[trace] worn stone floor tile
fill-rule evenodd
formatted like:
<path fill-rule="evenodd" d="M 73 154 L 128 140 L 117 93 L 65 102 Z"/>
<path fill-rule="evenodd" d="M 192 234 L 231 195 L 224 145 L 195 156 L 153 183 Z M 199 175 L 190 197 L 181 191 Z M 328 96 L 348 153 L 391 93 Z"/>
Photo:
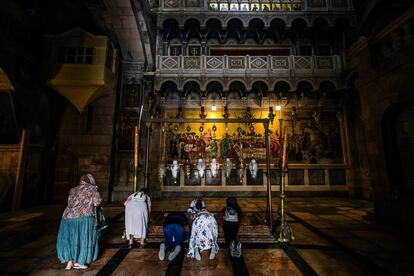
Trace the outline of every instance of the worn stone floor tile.
<path fill-rule="evenodd" d="M 132 249 L 113 273 L 113 275 L 144 275 L 148 276 L 157 275 L 163 275 L 168 265 L 168 261 L 160 261 L 158 257 L 158 249 L 147 248 L 147 249 Z"/>
<path fill-rule="evenodd" d="M 354 259 L 348 256 L 342 252 L 333 250 L 324 251 L 318 250 L 298 250 L 299 253 L 318 275 L 328 275 L 326 276 L 335 275 L 365 275 L 363 276 L 376 275 L 371 271 L 364 268 L 364 266 Z"/>
<path fill-rule="evenodd" d="M 295 237 L 295 240 L 291 243 L 296 244 L 319 245 L 329 245 L 329 243 L 308 229 L 304 226 L 298 223 L 289 223 L 290 227 L 291 227 Z"/>
<path fill-rule="evenodd" d="M 219 250 L 219 252 L 215 259 L 211 260 L 209 258 L 209 251 L 205 251 L 200 254 L 202 258 L 200 262 L 195 259 L 185 257 L 184 260 L 181 275 L 186 276 L 197 276 L 206 275 L 210 276 L 217 275 L 229 276 L 233 275 L 230 259 L 228 251 L 224 250 Z"/>
<path fill-rule="evenodd" d="M 266 275 L 270 276 L 277 275 L 302 275 L 301 273 L 294 264 L 284 252 L 280 249 L 245 249 L 243 252 L 244 259 L 247 267 L 249 271 L 252 276 Z"/>
<path fill-rule="evenodd" d="M 359 237 L 363 238 L 371 242 L 384 249 L 391 251 L 402 251 L 400 250 L 408 251 L 412 249 L 412 246 L 403 239 L 392 235 L 388 233 L 378 230 L 360 230 L 358 231 L 352 231 L 352 233 Z"/>

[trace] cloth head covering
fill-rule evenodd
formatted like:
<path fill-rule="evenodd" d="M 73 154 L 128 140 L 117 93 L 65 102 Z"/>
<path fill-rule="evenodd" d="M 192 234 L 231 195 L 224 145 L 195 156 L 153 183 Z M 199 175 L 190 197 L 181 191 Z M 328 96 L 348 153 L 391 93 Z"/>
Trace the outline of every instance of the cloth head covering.
<path fill-rule="evenodd" d="M 190 208 L 198 210 L 196 209 L 196 205 L 197 201 L 200 201 L 202 205 L 202 208 L 205 208 L 205 204 L 203 200 L 200 198 L 195 198 L 190 204 Z M 199 209 L 198 211 L 200 211 Z"/>
<path fill-rule="evenodd" d="M 91 173 L 90 175 L 88 172 L 88 174 L 82 175 L 81 179 L 80 180 L 80 184 L 82 185 L 87 184 L 96 185 L 96 183 L 94 178 Z"/>

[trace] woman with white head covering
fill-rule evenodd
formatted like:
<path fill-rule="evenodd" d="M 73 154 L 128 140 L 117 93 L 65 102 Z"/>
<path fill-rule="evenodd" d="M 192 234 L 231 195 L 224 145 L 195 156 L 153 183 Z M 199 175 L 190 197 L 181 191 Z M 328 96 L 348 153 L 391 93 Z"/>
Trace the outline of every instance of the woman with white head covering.
<path fill-rule="evenodd" d="M 151 201 L 146 189 L 142 189 L 138 192 L 134 193 L 128 197 L 124 204 L 125 206 L 125 223 L 126 235 L 129 240 L 129 248 L 132 248 L 133 243 L 135 238 L 140 238 L 140 246 L 143 248 L 145 245 L 145 241 L 147 234 L 149 215 L 151 211 Z"/>
<path fill-rule="evenodd" d="M 96 206 L 100 205 L 102 200 L 97 188 L 94 177 L 90 174 L 86 174 L 81 177 L 79 185 L 71 189 L 69 194 L 67 207 L 64 211 L 60 225 L 57 241 L 57 254 L 59 259 L 62 263 L 67 262 L 66 270 L 75 269 L 86 269 L 88 264 L 96 260 L 98 255 L 98 239 L 97 234 L 95 213 Z"/>

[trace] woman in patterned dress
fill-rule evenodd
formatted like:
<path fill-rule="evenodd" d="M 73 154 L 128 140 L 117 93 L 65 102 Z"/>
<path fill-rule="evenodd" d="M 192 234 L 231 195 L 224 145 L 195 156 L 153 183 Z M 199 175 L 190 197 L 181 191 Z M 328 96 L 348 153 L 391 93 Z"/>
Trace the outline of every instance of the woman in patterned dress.
<path fill-rule="evenodd" d="M 67 262 L 66 270 L 75 269 L 86 269 L 88 264 L 96 260 L 98 255 L 98 239 L 97 234 L 95 213 L 96 206 L 100 205 L 102 200 L 97 188 L 94 177 L 90 174 L 86 174 L 81 177 L 79 185 L 70 190 L 67 207 L 64 211 L 60 225 L 57 241 L 57 254 L 59 259 L 62 263 Z"/>
<path fill-rule="evenodd" d="M 219 249 L 217 242 L 218 234 L 218 225 L 214 215 L 203 208 L 203 209 L 195 214 L 191 229 L 191 234 L 189 242 L 189 249 L 186 257 L 195 258 L 197 260 L 201 260 L 200 252 L 206 250 L 210 250 L 210 254 L 209 258 L 214 259 Z M 196 207 L 201 207 L 201 203 L 196 205 Z"/>

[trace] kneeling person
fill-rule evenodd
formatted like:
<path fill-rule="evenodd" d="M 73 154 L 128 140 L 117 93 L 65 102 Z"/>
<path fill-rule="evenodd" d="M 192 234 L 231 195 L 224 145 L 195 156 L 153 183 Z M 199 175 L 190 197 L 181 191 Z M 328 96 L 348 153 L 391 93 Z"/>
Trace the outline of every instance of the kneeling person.
<path fill-rule="evenodd" d="M 160 243 L 159 259 L 164 261 L 165 255 L 165 251 L 170 248 L 174 248 L 173 252 L 169 254 L 168 258 L 171 262 L 180 252 L 182 247 L 182 243 L 184 236 L 184 227 L 187 223 L 187 219 L 184 213 L 180 212 L 170 212 L 166 218 L 164 223 L 163 228 L 165 243 Z"/>

